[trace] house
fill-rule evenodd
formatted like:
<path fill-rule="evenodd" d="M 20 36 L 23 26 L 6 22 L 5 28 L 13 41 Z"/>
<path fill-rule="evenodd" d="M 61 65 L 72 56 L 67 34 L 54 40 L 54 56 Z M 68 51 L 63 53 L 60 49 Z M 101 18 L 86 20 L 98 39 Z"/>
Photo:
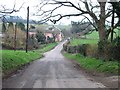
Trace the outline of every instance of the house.
<path fill-rule="evenodd" d="M 53 31 L 49 30 L 46 30 L 44 33 L 44 34 L 46 38 L 46 42 L 48 39 L 49 38 L 53 38 Z"/>
<path fill-rule="evenodd" d="M 60 29 L 54 26 L 49 26 L 51 27 L 48 27 L 44 33 L 45 37 L 46 35 L 46 40 L 47 42 L 48 38 L 54 38 L 56 42 L 62 41 L 63 37 L 63 35 Z"/>

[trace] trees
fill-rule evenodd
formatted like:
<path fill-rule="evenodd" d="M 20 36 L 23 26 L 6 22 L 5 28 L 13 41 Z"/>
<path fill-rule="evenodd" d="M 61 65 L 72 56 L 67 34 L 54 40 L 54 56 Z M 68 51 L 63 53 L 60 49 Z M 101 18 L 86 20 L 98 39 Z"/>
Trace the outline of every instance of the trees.
<path fill-rule="evenodd" d="M 120 26 L 120 1 L 118 2 L 110 2 L 112 5 L 112 18 L 111 25 L 111 29 L 108 34 L 109 34 L 111 30 L 111 43 L 113 40 L 113 30 L 118 26 Z M 114 21 L 115 16 L 115 12 L 116 13 L 118 20 L 119 21 L 115 24 L 114 25 L 115 19 Z"/>
<path fill-rule="evenodd" d="M 4 33 L 5 32 L 7 28 L 6 27 L 6 23 L 3 22 L 2 25 L 2 33 Z"/>
<path fill-rule="evenodd" d="M 12 9 L 10 9 L 5 7 L 5 5 L 1 5 L 0 8 L 0 20 L 2 17 L 2 23 L 3 21 L 2 26 L 2 31 L 5 32 L 6 28 L 6 22 L 5 24 L 4 19 L 6 19 L 4 16 L 7 14 L 12 14 L 14 12 L 19 12 L 22 7 L 23 7 L 24 3 L 18 8 L 20 9 L 16 9 L 16 4 L 15 2 Z"/>
<path fill-rule="evenodd" d="M 42 44 L 44 44 L 46 42 L 46 38 L 44 34 L 43 33 L 38 31 L 36 35 L 36 37 L 39 43 L 40 42 Z"/>
<path fill-rule="evenodd" d="M 91 0 L 80 0 L 75 3 L 70 0 L 65 1 L 55 0 L 48 0 L 41 2 L 38 8 L 39 8 L 39 10 L 37 14 L 37 15 L 42 17 L 41 22 L 45 21 L 44 22 L 51 20 L 49 21 L 51 21 L 55 24 L 56 22 L 65 17 L 78 16 L 82 16 L 86 18 L 93 26 L 98 31 L 99 35 L 99 39 L 100 41 L 108 39 L 107 38 L 107 33 L 108 29 L 107 31 L 105 27 L 106 20 L 110 15 L 111 17 L 111 10 L 107 10 L 106 12 L 106 5 L 107 3 L 108 5 L 107 0 L 103 0 L 102 3 L 100 0 L 96 0 L 98 1 L 94 4 L 93 3 Z M 77 12 L 78 10 L 78 12 L 70 14 L 64 14 L 64 15 L 60 13 L 55 14 L 54 12 L 58 10 L 60 8 L 63 7 L 74 8 Z M 55 7 L 53 9 L 49 10 L 44 10 L 43 8 L 47 5 L 54 5 Z M 81 3 L 84 4 L 84 7 L 81 7 Z M 90 17 L 89 19 L 86 15 L 90 16 Z M 95 22 L 96 26 L 92 23 Z M 98 10 L 95 10 L 96 9 Z"/>
<path fill-rule="evenodd" d="M 0 15 L 3 15 L 4 17 L 4 14 L 12 14 L 14 12 L 19 12 L 22 7 L 23 7 L 24 3 L 17 9 L 16 8 L 16 3 L 14 1 L 14 4 L 12 8 L 10 9 L 11 8 L 6 8 L 5 5 L 1 5 L 0 8 Z"/>
<path fill-rule="evenodd" d="M 20 29 L 24 31 L 25 29 L 25 25 L 21 22 L 17 23 L 16 22 L 17 27 L 22 28 Z"/>
<path fill-rule="evenodd" d="M 72 21 L 71 24 L 72 25 L 71 32 L 74 33 L 79 33 L 84 31 L 84 34 L 86 34 L 92 30 L 92 28 L 89 22 L 83 22 L 85 23 L 77 22 Z"/>

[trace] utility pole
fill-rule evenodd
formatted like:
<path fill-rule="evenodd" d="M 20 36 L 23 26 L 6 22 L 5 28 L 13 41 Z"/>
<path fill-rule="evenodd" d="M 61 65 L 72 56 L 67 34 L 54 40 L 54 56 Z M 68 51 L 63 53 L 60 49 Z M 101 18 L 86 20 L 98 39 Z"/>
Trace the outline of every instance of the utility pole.
<path fill-rule="evenodd" d="M 14 51 L 16 51 L 16 40 L 17 28 L 17 23 L 16 21 L 15 30 L 15 36 L 14 40 L 15 38 L 14 43 Z"/>
<path fill-rule="evenodd" d="M 26 39 L 26 54 L 28 51 L 28 36 L 29 24 L 29 5 L 27 8 L 27 26 Z"/>

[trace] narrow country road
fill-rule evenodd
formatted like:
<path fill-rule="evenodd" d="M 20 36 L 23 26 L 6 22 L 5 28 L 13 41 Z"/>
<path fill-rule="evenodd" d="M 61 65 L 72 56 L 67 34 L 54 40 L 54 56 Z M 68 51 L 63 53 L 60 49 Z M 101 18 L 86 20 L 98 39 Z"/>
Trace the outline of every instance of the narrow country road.
<path fill-rule="evenodd" d="M 39 60 L 37 60 L 32 63 L 26 68 L 21 72 L 3 81 L 3 88 L 104 88 L 105 86 L 100 83 L 93 81 L 90 80 L 90 77 L 84 75 L 81 71 L 74 67 L 74 64 L 69 60 L 65 59 L 63 55 L 61 53 L 62 46 L 64 42 L 62 42 L 58 45 L 52 50 L 46 53 L 45 52 L 45 57 Z"/>

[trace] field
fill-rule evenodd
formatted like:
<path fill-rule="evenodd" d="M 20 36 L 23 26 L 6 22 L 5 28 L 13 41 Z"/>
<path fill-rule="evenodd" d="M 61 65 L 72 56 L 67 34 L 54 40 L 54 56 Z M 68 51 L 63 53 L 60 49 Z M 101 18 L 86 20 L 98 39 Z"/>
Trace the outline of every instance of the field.
<path fill-rule="evenodd" d="M 79 39 L 73 39 L 71 40 L 71 43 L 70 43 L 72 46 L 75 46 L 80 44 L 97 44 L 99 40 L 98 32 L 94 31 L 91 34 L 86 35 L 86 39 L 81 39 L 79 38 Z M 117 29 L 115 29 L 116 34 L 114 33 L 114 38 L 116 38 L 117 36 L 120 36 L 120 30 Z M 111 38 L 109 37 L 109 38 Z M 109 35 L 110 36 L 110 35 Z"/>
<path fill-rule="evenodd" d="M 98 40 L 96 39 L 73 39 L 73 41 L 72 39 L 70 43 L 72 46 L 76 46 L 80 44 L 97 44 Z"/>
<path fill-rule="evenodd" d="M 52 43 L 48 44 L 44 47 L 38 50 L 30 51 L 29 50 L 27 54 L 25 51 L 19 50 L 16 51 L 12 50 L 1 50 L 0 52 L 2 53 L 0 53 L 2 56 L 2 64 L 3 76 L 5 73 L 5 75 L 15 70 L 16 70 L 22 66 L 30 62 L 32 62 L 32 61 L 42 57 L 43 55 L 42 54 L 47 51 L 51 50 L 52 48 L 56 46 L 56 43 Z"/>
<path fill-rule="evenodd" d="M 99 39 L 99 36 L 97 31 L 94 31 L 90 34 L 88 34 L 87 33 L 86 38 L 91 39 Z"/>
<path fill-rule="evenodd" d="M 98 40 L 98 32 L 94 31 L 90 34 L 86 35 L 86 39 L 79 39 L 81 38 L 76 39 L 76 38 L 71 40 L 70 43 L 70 45 L 75 46 L 81 44 L 97 44 Z"/>

